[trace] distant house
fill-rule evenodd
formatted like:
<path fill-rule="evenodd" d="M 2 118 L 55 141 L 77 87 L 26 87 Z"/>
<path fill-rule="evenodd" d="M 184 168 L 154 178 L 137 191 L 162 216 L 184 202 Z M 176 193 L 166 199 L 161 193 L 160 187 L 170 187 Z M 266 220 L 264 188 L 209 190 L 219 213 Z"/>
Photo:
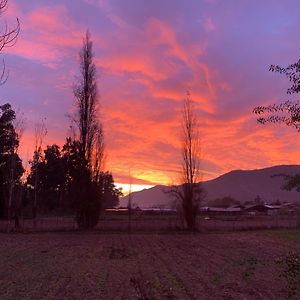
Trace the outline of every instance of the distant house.
<path fill-rule="evenodd" d="M 239 215 L 243 214 L 258 215 L 275 215 L 279 213 L 281 208 L 281 206 L 270 205 L 264 204 L 253 204 L 248 206 L 238 205 L 226 208 L 212 207 L 202 207 L 200 208 L 200 212 L 212 215 Z"/>
<path fill-rule="evenodd" d="M 299 213 L 300 211 L 300 205 L 295 203 L 285 203 L 280 206 L 280 213 L 283 214 L 292 214 Z"/>
<path fill-rule="evenodd" d="M 176 209 L 166 208 L 158 208 L 154 207 L 152 208 L 142 208 L 143 213 L 148 214 L 172 214 L 177 213 Z"/>
<path fill-rule="evenodd" d="M 233 215 L 240 214 L 242 213 L 242 209 L 239 207 L 230 207 L 226 208 L 212 207 L 201 207 L 200 210 L 200 212 L 212 214 L 224 214 Z"/>
<path fill-rule="evenodd" d="M 244 210 L 250 214 L 258 214 L 273 215 L 277 214 L 281 206 L 273 206 L 265 204 L 256 204 L 254 205 L 246 206 Z"/>

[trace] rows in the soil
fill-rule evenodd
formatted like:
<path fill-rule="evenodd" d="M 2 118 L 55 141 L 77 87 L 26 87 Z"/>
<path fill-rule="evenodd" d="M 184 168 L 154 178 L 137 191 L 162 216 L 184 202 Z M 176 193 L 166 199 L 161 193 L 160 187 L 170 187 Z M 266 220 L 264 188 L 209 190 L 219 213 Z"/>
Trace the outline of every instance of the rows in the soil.
<path fill-rule="evenodd" d="M 225 235 L 225 237 L 221 235 L 209 235 L 200 239 L 202 243 L 198 243 L 198 247 L 211 256 L 204 263 L 211 262 L 209 263 L 219 264 L 217 271 L 212 270 L 212 275 L 215 286 L 216 297 L 221 298 L 230 296 L 237 299 L 241 298 L 254 299 L 270 299 L 274 298 L 274 293 L 277 294 L 279 285 L 274 285 L 274 272 L 275 264 L 274 259 L 264 255 L 260 256 L 260 249 L 257 248 L 255 243 L 253 244 L 249 243 L 249 239 L 251 235 L 239 242 L 240 233 L 238 236 L 231 235 Z M 191 249 L 191 247 L 182 247 L 181 250 Z M 264 245 L 265 249 L 269 249 L 266 243 Z M 205 256 L 202 251 L 200 257 Z"/>
<path fill-rule="evenodd" d="M 167 298 L 176 299 L 174 298 L 183 299 L 185 295 L 181 290 L 176 287 L 174 292 L 170 280 L 174 279 L 152 254 L 148 249 L 148 245 L 145 241 L 145 237 L 133 236 L 114 236 L 118 240 L 114 242 L 112 249 L 113 253 L 110 259 L 110 272 L 111 280 L 108 280 L 102 295 L 103 299 L 158 299 Z"/>
<path fill-rule="evenodd" d="M 235 290 L 240 292 L 244 297 L 258 299 L 265 299 L 284 298 L 286 295 L 286 284 L 285 279 L 280 276 L 282 269 L 276 262 L 277 259 L 285 255 L 291 251 L 299 251 L 299 247 L 290 243 L 277 240 L 268 236 L 264 233 L 252 232 L 243 233 L 232 233 L 223 235 L 219 240 L 216 234 L 208 243 L 219 251 L 231 256 L 231 263 L 225 265 L 225 271 L 227 268 L 227 274 L 233 275 L 224 277 L 224 282 L 228 282 L 229 287 L 233 281 L 239 283 Z"/>
<path fill-rule="evenodd" d="M 153 251 L 153 245 L 155 242 L 152 238 L 149 242 L 149 237 L 139 236 L 135 236 L 131 241 L 133 246 L 138 249 L 138 262 L 140 265 L 139 281 L 143 281 L 148 283 L 143 286 L 144 290 L 144 298 L 151 299 L 160 299 L 163 297 L 166 299 L 186 299 L 186 293 L 185 289 L 177 279 L 173 273 L 169 272 L 168 266 L 162 263 L 160 257 L 164 254 Z"/>
<path fill-rule="evenodd" d="M 134 256 L 133 250 L 126 244 L 126 240 L 128 237 L 120 235 L 113 235 L 111 245 L 107 248 L 107 252 L 104 256 L 108 264 L 106 272 L 107 272 L 106 280 L 101 286 L 101 291 L 100 295 L 101 299 L 130 299 L 137 298 L 137 293 L 133 286 L 130 283 L 130 274 L 134 274 L 137 269 L 135 261 Z"/>
<path fill-rule="evenodd" d="M 214 292 L 209 281 L 210 272 L 217 270 L 219 266 L 212 261 L 209 260 L 209 254 L 205 251 L 201 251 L 200 247 L 194 248 L 193 245 L 190 249 L 191 244 L 185 247 L 185 241 L 180 239 L 183 238 L 179 236 L 171 241 L 159 239 L 153 241 L 153 251 L 158 254 L 161 253 L 159 258 L 166 267 L 170 273 L 172 273 L 176 279 L 184 288 L 187 295 L 192 299 L 198 299 L 201 297 L 213 296 Z M 187 248 L 182 252 L 180 250 L 184 248 Z"/>
<path fill-rule="evenodd" d="M 28 243 L 15 237 L 15 240 L 8 239 L 1 249 L 1 275 L 0 279 L 2 284 L 0 284 L 1 291 L 0 292 L 2 297 L 12 297 L 12 294 L 26 297 L 29 287 L 38 285 L 37 279 L 44 275 L 42 268 L 41 262 L 38 258 L 39 254 L 38 246 L 30 239 L 28 239 Z M 4 259 L 5 255 L 10 260 Z M 36 291 L 32 290 L 33 294 Z M 28 292 L 28 297 L 31 295 Z M 7 251 L 5 248 L 7 245 Z"/>
<path fill-rule="evenodd" d="M 67 236 L 57 239 L 53 236 L 48 237 L 44 236 L 42 238 L 34 236 L 27 240 L 18 239 L 18 243 L 15 248 L 10 247 L 11 255 L 11 259 L 9 262 L 1 260 L 1 279 L 0 289 L 1 299 L 14 299 L 18 298 L 27 299 L 39 298 L 44 297 L 50 299 L 64 298 L 66 296 L 71 294 L 76 298 L 88 297 L 89 293 L 93 293 L 97 292 L 97 278 L 99 277 L 100 263 L 95 252 L 94 254 L 92 249 L 98 249 L 98 245 L 93 244 L 94 248 L 88 245 L 88 239 L 86 242 L 82 241 L 77 245 L 73 245 L 73 238 L 69 239 Z M 5 249 L 1 249 L 1 254 L 3 254 Z"/>
<path fill-rule="evenodd" d="M 282 287 L 278 282 L 274 260 L 277 256 L 288 251 L 290 247 L 272 239 L 253 234 L 246 233 L 245 236 L 231 234 L 223 235 L 81 235 L 54 235 L 3 236 L 6 242 L 0 244 L 0 291 L 1 299 L 31 298 L 60 299 L 89 299 L 93 298 L 108 299 L 204 299 L 226 298 L 269 299 L 283 296 L 280 291 Z"/>
<path fill-rule="evenodd" d="M 280 291 L 282 286 L 276 282 L 279 279 L 276 273 L 276 267 L 273 259 L 266 260 L 265 255 L 261 258 L 256 251 L 255 247 L 250 249 L 246 242 L 236 247 L 231 243 L 234 243 L 234 239 L 230 241 L 218 241 L 216 236 L 211 239 L 206 240 L 198 237 L 194 238 L 190 236 L 170 240 L 163 238 L 152 239 L 150 243 L 153 253 L 170 274 L 174 277 L 176 282 L 184 290 L 186 295 L 190 298 L 213 298 L 230 296 L 236 298 L 245 297 L 255 299 L 263 299 L 274 298 L 274 295 L 281 295 Z M 264 248 L 269 248 L 266 244 Z"/>

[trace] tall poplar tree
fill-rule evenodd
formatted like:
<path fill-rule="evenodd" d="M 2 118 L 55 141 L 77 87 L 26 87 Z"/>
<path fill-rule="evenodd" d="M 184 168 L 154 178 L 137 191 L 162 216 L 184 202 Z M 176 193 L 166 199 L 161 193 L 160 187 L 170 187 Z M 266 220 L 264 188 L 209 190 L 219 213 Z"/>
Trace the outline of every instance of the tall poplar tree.
<path fill-rule="evenodd" d="M 74 87 L 75 104 L 76 108 L 75 123 L 77 126 L 77 141 L 70 145 L 78 149 L 73 149 L 79 160 L 77 164 L 79 169 L 74 179 L 73 190 L 73 194 L 75 198 L 75 204 L 77 211 L 77 219 L 79 227 L 84 228 L 91 228 L 97 224 L 100 212 L 101 204 L 101 193 L 98 182 L 100 169 L 104 151 L 104 140 L 102 126 L 98 116 L 99 99 L 96 76 L 96 67 L 93 60 L 94 56 L 93 51 L 93 44 L 88 30 L 84 39 L 82 48 L 79 54 L 80 62 L 80 75 L 77 82 Z"/>

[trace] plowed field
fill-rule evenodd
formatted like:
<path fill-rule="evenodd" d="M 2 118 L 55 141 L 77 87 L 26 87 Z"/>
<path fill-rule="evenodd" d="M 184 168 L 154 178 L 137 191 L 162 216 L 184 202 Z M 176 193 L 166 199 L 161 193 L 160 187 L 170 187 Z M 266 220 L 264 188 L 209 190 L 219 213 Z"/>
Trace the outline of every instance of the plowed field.
<path fill-rule="evenodd" d="M 300 244 L 282 234 L 260 232 L 217 233 L 211 234 L 123 234 L 77 233 L 5 234 L 0 234 L 0 299 L 271 299 L 300 298 L 300 274 L 297 270 L 297 258 L 295 264 L 294 282 L 288 275 L 286 259 L 292 255 L 298 255 L 300 251 Z M 294 231 L 293 236 L 299 237 L 300 231 Z"/>

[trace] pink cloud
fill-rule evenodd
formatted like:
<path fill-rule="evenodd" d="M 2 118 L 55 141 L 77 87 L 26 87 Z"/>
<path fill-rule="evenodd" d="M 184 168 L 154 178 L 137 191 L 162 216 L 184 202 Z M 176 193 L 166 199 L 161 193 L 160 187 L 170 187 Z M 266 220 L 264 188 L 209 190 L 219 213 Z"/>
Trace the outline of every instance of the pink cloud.
<path fill-rule="evenodd" d="M 46 64 L 57 62 L 68 53 L 68 49 L 75 49 L 79 48 L 82 42 L 82 36 L 86 29 L 77 24 L 73 21 L 64 5 L 50 6 L 42 6 L 32 11 L 27 12 L 23 12 L 21 8 L 14 4 L 15 9 L 13 10 L 19 17 L 21 21 L 21 32 L 17 43 L 14 47 L 10 49 L 10 53 L 12 53 L 25 58 L 42 62 Z"/>
<path fill-rule="evenodd" d="M 211 17 L 206 17 L 203 21 L 203 25 L 206 31 L 208 32 L 212 32 L 216 30 L 216 26 Z"/>
<path fill-rule="evenodd" d="M 86 0 L 77 2 L 61 1 L 59 5 L 30 2 L 35 4 L 31 10 L 26 10 L 21 1 L 12 1 L 7 16 L 14 23 L 16 15 L 21 18 L 22 30 L 17 45 L 6 52 L 19 57 L 11 72 L 10 95 L 19 99 L 25 98 L 33 114 L 50 114 L 50 123 L 58 125 L 50 128 L 47 143 L 63 143 L 68 123 L 62 110 L 66 113 L 72 111 L 72 83 L 78 68 L 78 53 L 87 24 L 91 27 L 98 70 L 102 120 L 104 124 L 108 157 L 107 166 L 114 174 L 117 182 L 125 182 L 130 169 L 137 183 L 168 183 L 176 179 L 180 168 L 180 116 L 181 102 L 187 90 L 191 92 L 199 114 L 204 163 L 202 168 L 206 180 L 231 169 L 260 167 L 280 163 L 300 163 L 298 133 L 286 128 L 257 125 L 252 109 L 256 104 L 278 102 L 284 95 L 285 83 L 276 78 L 268 77 L 267 67 L 269 60 L 292 62 L 291 53 L 295 53 L 295 44 L 299 22 L 293 22 L 281 29 L 281 17 L 285 11 L 288 20 L 294 19 L 291 10 L 279 7 L 276 20 L 272 23 L 268 17 L 268 5 L 253 4 L 257 11 L 245 4 L 236 5 L 232 0 L 225 3 L 214 1 L 175 1 L 171 10 L 159 1 L 146 1 L 144 11 L 137 10 L 138 2 L 110 1 Z M 24 137 L 24 147 L 32 148 L 32 137 L 29 132 Z M 224 14 L 224 4 L 230 13 Z M 59 133 L 59 127 L 64 129 Z"/>

